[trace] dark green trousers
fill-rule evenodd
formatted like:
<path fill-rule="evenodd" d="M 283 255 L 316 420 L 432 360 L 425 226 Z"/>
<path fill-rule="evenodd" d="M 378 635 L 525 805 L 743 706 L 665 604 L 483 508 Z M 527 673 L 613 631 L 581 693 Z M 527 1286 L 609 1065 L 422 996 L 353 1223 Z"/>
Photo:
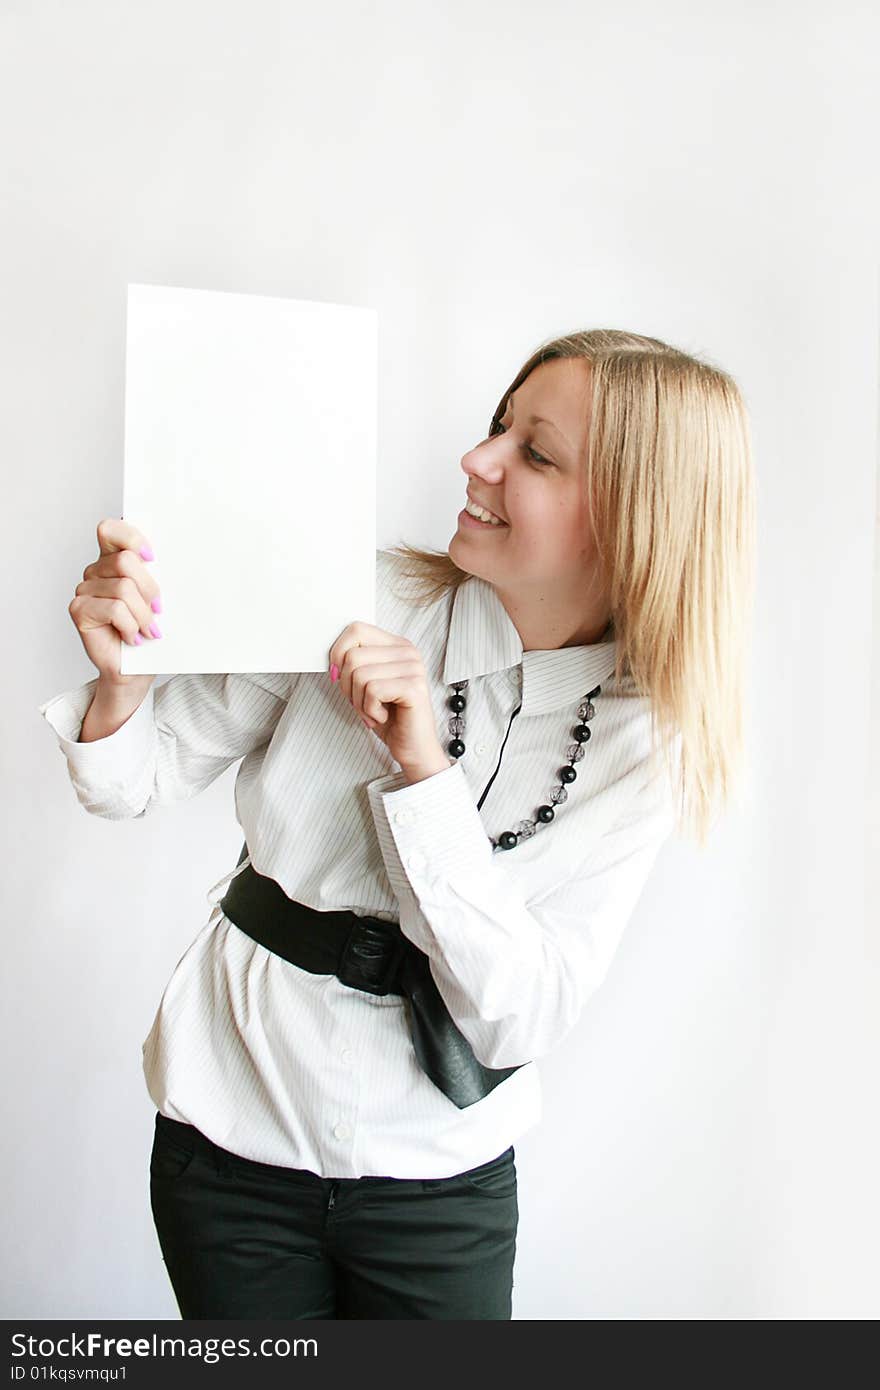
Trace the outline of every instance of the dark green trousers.
<path fill-rule="evenodd" d="M 309 1171 L 274 1166 L 242 1158 L 214 1144 L 196 1128 L 157 1114 L 150 1163 L 151 1206 L 162 1253 L 182 1319 L 283 1319 L 347 1318 L 510 1319 L 518 1213 L 516 1168 L 512 1146 L 493 1160 L 451 1177 L 425 1180 L 388 1177 L 323 1178 Z"/>

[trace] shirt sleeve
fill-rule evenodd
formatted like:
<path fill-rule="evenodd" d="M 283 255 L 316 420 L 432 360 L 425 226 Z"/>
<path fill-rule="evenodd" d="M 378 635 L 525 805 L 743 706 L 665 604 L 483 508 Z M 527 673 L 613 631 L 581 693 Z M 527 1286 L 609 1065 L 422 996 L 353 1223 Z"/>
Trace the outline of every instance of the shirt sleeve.
<path fill-rule="evenodd" d="M 269 743 L 299 676 L 286 673 L 260 674 L 184 674 L 173 676 L 157 689 L 154 682 L 141 704 L 113 735 L 86 743 L 78 742 L 82 724 L 95 693 L 99 677 L 42 703 L 38 709 L 54 732 L 67 761 L 69 776 L 78 800 L 89 813 L 109 819 L 138 818 L 164 805 L 194 797 L 239 758 Z"/>
<path fill-rule="evenodd" d="M 400 903 L 400 930 L 429 957 L 431 973 L 453 1019 L 482 1064 L 495 1069 L 527 1063 L 551 1051 L 576 1024 L 586 1000 L 602 982 L 661 847 L 675 826 L 674 805 L 663 772 L 646 775 L 626 810 L 599 839 L 572 877 L 527 904 L 521 884 L 504 868 L 504 851 L 493 852 L 460 764 L 410 785 L 402 772 L 368 783 L 368 793 L 390 882 Z"/>

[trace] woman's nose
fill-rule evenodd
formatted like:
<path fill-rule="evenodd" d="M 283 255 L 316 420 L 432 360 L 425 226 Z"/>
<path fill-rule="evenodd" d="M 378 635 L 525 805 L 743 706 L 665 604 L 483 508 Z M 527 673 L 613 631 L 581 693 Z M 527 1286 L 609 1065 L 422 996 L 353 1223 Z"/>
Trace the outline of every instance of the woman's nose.
<path fill-rule="evenodd" d="M 484 442 L 482 446 L 474 449 L 465 454 L 461 461 L 461 467 L 467 476 L 478 475 L 489 483 L 496 484 L 501 481 L 503 474 L 501 462 L 492 447 L 492 440 Z"/>

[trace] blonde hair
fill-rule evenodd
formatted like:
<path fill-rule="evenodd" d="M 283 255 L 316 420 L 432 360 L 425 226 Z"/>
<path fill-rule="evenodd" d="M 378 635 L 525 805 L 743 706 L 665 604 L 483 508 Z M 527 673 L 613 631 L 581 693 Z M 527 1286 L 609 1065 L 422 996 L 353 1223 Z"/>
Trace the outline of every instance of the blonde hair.
<path fill-rule="evenodd" d="M 745 759 L 745 712 L 750 704 L 746 683 L 755 583 L 756 504 L 749 422 L 742 394 L 732 377 L 718 367 L 650 337 L 619 330 L 597 329 L 556 337 L 534 351 L 504 393 L 492 418 L 488 436 L 495 434 L 509 397 L 537 365 L 558 358 L 583 358 L 590 362 L 592 399 L 585 476 L 602 580 L 610 597 L 616 652 L 614 682 L 632 681 L 635 694 L 650 697 L 652 758 L 661 743 L 677 804 L 677 831 L 693 832 L 701 849 L 705 847 L 714 814 L 739 794 Z M 471 578 L 445 553 L 403 544 L 389 548 L 403 560 L 402 573 L 414 580 L 415 603 L 429 603 Z"/>

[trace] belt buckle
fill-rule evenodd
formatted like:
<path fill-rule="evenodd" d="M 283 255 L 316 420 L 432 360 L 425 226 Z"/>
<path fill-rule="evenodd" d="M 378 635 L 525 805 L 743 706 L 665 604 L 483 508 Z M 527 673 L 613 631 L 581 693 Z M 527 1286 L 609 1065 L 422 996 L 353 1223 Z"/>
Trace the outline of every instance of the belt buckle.
<path fill-rule="evenodd" d="M 406 950 L 406 940 L 400 932 L 399 924 L 372 917 L 359 917 L 354 924 L 344 947 L 335 973 L 340 981 L 348 986 L 378 995 L 389 994 L 399 964 Z"/>

